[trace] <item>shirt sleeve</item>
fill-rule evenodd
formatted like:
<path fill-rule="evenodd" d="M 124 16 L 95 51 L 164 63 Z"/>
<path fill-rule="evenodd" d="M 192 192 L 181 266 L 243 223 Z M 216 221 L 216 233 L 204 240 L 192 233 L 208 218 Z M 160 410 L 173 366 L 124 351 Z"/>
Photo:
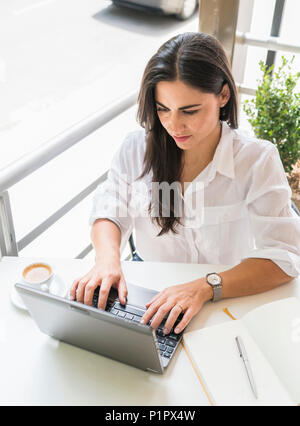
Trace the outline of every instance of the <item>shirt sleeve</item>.
<path fill-rule="evenodd" d="M 105 218 L 111 221 L 117 225 L 121 232 L 121 238 L 120 253 L 122 254 L 123 250 L 127 243 L 133 228 L 133 222 L 129 207 L 130 201 L 130 195 L 129 184 L 130 178 L 127 161 L 126 160 L 127 145 L 130 141 L 130 135 L 128 135 L 113 157 L 110 168 L 108 172 L 107 179 L 97 187 L 93 198 L 92 210 L 89 219 L 89 224 L 92 226 L 96 219 Z"/>
<path fill-rule="evenodd" d="M 288 275 L 292 277 L 297 277 L 300 273 L 300 218 L 294 211 L 291 206 L 291 197 L 292 193 L 288 183 L 280 157 L 277 149 L 274 145 L 270 145 L 266 151 L 256 163 L 253 167 L 249 184 L 249 188 L 246 199 L 249 215 L 250 226 L 254 240 L 255 249 L 250 251 L 246 258 L 266 258 L 271 260 L 276 264 Z"/>

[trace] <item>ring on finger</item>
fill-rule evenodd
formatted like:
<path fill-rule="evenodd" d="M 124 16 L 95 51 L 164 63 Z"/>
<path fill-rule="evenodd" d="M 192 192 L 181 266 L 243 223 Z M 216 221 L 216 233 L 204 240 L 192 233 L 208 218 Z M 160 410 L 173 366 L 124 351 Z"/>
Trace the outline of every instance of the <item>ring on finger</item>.
<path fill-rule="evenodd" d="M 177 302 L 177 306 L 179 306 L 182 312 L 184 311 L 183 307 L 178 303 Z"/>

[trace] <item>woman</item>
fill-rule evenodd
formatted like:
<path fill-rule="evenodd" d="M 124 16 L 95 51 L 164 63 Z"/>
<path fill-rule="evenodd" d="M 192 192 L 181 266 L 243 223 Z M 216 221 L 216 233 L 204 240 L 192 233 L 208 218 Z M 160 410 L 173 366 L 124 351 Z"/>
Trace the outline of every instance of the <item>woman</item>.
<path fill-rule="evenodd" d="M 216 39 L 204 33 L 184 33 L 166 42 L 150 60 L 145 69 L 138 101 L 138 119 L 143 129 L 129 134 L 113 159 L 107 182 L 97 190 L 90 222 L 92 226 L 91 234 L 96 255 L 94 267 L 84 276 L 74 281 L 70 293 L 70 297 L 91 306 L 94 289 L 100 284 L 98 307 L 104 310 L 110 288 L 117 288 L 121 303 L 126 303 L 127 290 L 120 263 L 120 253 L 135 227 L 137 250 L 144 260 L 185 262 L 235 265 L 230 270 L 166 288 L 146 304 L 147 310 L 142 320 L 156 329 L 167 314 L 164 332 L 169 334 L 180 313 L 184 314 L 174 331 L 180 333 L 208 300 L 249 295 L 269 290 L 289 281 L 300 273 L 300 231 L 299 220 L 291 209 L 291 194 L 277 150 L 272 143 L 244 136 L 237 128 L 237 100 L 235 84 L 224 51 Z M 170 189 L 160 199 L 161 191 L 154 191 L 162 182 Z"/>

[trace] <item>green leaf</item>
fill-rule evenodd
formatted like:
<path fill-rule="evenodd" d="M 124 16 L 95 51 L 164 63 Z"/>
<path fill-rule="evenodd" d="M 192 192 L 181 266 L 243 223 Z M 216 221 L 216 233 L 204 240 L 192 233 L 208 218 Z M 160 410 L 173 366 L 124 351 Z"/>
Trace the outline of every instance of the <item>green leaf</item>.
<path fill-rule="evenodd" d="M 282 63 L 275 72 L 273 64 L 269 69 L 263 61 L 258 62 L 262 73 L 261 77 L 258 81 L 255 99 L 247 100 L 243 103 L 243 109 L 257 137 L 263 139 L 267 139 L 276 145 L 286 172 L 290 172 L 293 166 L 300 157 L 300 92 L 296 93 L 295 89 L 300 78 L 300 72 L 292 75 L 291 68 L 294 58 L 288 60 L 282 55 Z"/>

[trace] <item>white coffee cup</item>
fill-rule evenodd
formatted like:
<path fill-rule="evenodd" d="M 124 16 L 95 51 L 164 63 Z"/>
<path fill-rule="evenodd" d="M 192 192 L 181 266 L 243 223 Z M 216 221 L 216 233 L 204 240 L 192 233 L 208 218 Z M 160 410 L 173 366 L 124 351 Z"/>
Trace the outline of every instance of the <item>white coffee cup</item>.
<path fill-rule="evenodd" d="M 42 262 L 36 262 L 25 267 L 22 273 L 22 277 L 24 281 L 32 287 L 44 291 L 48 291 L 52 281 L 53 277 L 53 272 L 52 268 L 49 264 Z"/>

